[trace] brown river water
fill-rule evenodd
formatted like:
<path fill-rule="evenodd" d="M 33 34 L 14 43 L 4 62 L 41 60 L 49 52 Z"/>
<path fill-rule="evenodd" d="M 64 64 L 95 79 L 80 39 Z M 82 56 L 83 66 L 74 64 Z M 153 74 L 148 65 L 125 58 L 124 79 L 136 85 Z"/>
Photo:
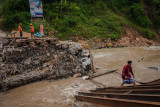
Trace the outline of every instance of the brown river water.
<path fill-rule="evenodd" d="M 75 95 L 80 91 L 86 92 L 87 91 L 91 89 L 94 89 L 99 86 L 97 86 L 88 80 L 83 80 L 82 78 L 78 78 L 72 77 L 72 78 L 55 81 L 42 81 L 33 83 L 23 86 L 10 90 L 5 93 L 4 92 L 0 92 L 0 107 L 101 107 L 98 105 L 94 105 L 86 103 L 75 101 L 74 96 Z M 97 73 L 100 73 L 105 72 L 110 69 L 118 69 L 119 74 L 120 72 L 121 74 L 122 68 L 126 63 L 129 59 L 133 61 L 132 67 L 137 81 L 144 82 L 148 82 L 153 80 L 160 79 L 160 70 L 156 70 L 150 69 L 147 67 L 157 67 L 160 69 L 160 47 L 128 47 L 126 48 L 116 48 L 104 49 L 92 50 L 92 54 L 93 52 L 95 66 Z M 119 86 L 121 83 L 121 76 L 115 73 L 111 73 L 94 79 L 98 82 L 105 84 L 107 86 Z M 144 59 L 139 62 L 137 61 L 141 59 L 143 58 Z"/>

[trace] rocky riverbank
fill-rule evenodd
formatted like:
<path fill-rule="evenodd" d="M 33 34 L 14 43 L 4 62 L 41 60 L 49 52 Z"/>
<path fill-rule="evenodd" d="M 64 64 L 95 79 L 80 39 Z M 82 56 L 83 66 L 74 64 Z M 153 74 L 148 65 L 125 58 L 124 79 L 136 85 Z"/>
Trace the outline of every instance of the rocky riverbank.
<path fill-rule="evenodd" d="M 29 83 L 40 80 L 48 78 L 57 79 L 66 78 L 72 76 L 77 73 L 82 74 L 82 75 L 86 73 L 91 69 L 86 68 L 87 64 L 85 63 L 85 59 L 88 58 L 88 53 L 83 50 L 81 44 L 73 42 L 64 41 L 57 44 L 53 44 L 44 42 L 45 43 L 41 42 L 40 44 L 33 43 L 27 44 L 17 47 L 19 46 L 6 46 L 3 50 L 3 54 L 1 58 L 0 73 L 0 86 L 2 90 L 6 90 L 12 88 Z"/>
<path fill-rule="evenodd" d="M 78 43 L 69 41 L 61 42 L 60 43 L 55 45 L 55 44 L 44 42 L 35 42 L 25 43 L 13 44 L 13 46 L 6 47 L 4 50 L 2 50 L 3 45 L 0 45 L 0 64 L 1 62 L 0 69 L 0 86 L 2 90 L 6 90 L 15 87 L 35 81 L 36 81 L 48 78 L 52 79 L 65 78 L 72 76 L 77 73 L 79 75 L 87 73 L 90 69 L 90 66 L 88 66 L 90 62 L 87 61 L 89 53 L 84 51 L 83 48 L 89 48 L 89 46 L 94 49 L 104 48 L 121 47 L 125 47 L 146 46 L 159 46 L 160 44 L 159 39 L 155 40 L 156 41 L 150 40 L 149 40 L 140 35 L 135 29 L 131 28 L 126 28 L 126 31 L 122 37 L 116 41 L 110 40 L 111 39 L 106 39 L 105 41 L 101 41 L 101 40 L 96 38 L 91 40 L 92 41 L 87 41 L 88 44 L 86 44 L 86 41 L 80 40 L 77 39 Z M 0 44 L 4 43 L 5 47 L 8 42 L 5 40 L 1 38 L 0 40 Z M 4 32 L 1 32 L 0 36 L 4 38 Z"/>
<path fill-rule="evenodd" d="M 115 41 L 116 40 L 107 39 L 103 41 L 98 38 L 100 37 L 94 38 L 93 38 L 90 40 L 85 41 L 78 37 L 75 39 L 80 43 L 82 43 L 85 48 L 88 48 L 89 46 L 93 49 L 107 48 L 111 48 L 126 47 L 131 47 L 146 46 L 146 47 L 151 46 L 160 46 L 160 36 L 158 35 L 156 35 L 156 38 L 152 40 L 148 39 L 143 36 L 135 29 L 131 27 L 124 27 L 125 31 L 119 39 Z M 84 43 L 87 42 L 87 44 Z"/>

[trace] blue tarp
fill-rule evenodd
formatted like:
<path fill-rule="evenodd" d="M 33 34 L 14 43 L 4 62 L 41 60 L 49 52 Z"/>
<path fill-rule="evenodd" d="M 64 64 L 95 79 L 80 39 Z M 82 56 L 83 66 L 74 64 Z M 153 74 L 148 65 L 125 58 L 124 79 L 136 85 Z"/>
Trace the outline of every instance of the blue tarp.
<path fill-rule="evenodd" d="M 39 37 L 40 37 L 42 36 L 38 33 L 35 34 Z"/>

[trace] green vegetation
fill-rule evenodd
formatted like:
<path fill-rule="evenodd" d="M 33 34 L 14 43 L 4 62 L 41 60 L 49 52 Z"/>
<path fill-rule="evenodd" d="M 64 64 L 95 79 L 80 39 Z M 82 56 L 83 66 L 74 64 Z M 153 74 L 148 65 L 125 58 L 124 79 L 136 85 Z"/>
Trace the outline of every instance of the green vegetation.
<path fill-rule="evenodd" d="M 3 5 L 1 4 L 7 0 L 0 0 L 0 5 Z"/>
<path fill-rule="evenodd" d="M 2 13 L 2 8 L 0 6 L 0 18 L 3 16 L 1 15 Z"/>
<path fill-rule="evenodd" d="M 160 28 L 160 0 L 147 0 L 145 1 L 147 6 L 151 8 L 149 13 L 148 13 L 151 20 L 152 20 L 153 24 L 156 28 Z"/>
<path fill-rule="evenodd" d="M 7 0 L 7 1 L 3 3 L 2 8 L 2 13 L 3 17 L 2 24 L 3 29 L 8 30 L 9 30 L 13 29 L 18 28 L 18 24 L 21 22 L 25 25 L 25 29 L 27 24 L 28 26 L 30 22 L 30 14 L 28 10 L 29 10 L 28 1 L 26 0 Z"/>
<path fill-rule="evenodd" d="M 156 36 L 153 29 L 151 31 L 151 27 L 156 30 L 160 28 L 160 1 L 158 0 L 121 0 L 60 0 L 47 0 L 43 2 L 45 21 L 40 21 L 45 27 L 45 31 L 58 30 L 58 35 L 60 39 L 64 40 L 72 38 L 76 35 L 81 36 L 85 39 L 88 39 L 93 37 L 98 36 L 103 40 L 109 38 L 113 40 L 117 40 L 123 32 L 123 26 L 131 26 L 137 29 L 142 34 L 147 38 L 152 39 Z M 23 28 L 25 31 L 29 31 L 30 16 L 29 9 L 29 4 L 28 0 L 7 0 L 3 5 L 2 12 L 3 18 L 2 25 L 3 29 L 8 30 L 14 29 L 17 30 L 17 26 L 21 21 L 23 24 Z M 36 22 L 34 22 L 35 29 L 38 31 L 40 25 Z M 146 12 L 145 7 L 149 8 L 156 11 L 150 12 Z M 150 7 L 146 6 L 150 5 Z"/>

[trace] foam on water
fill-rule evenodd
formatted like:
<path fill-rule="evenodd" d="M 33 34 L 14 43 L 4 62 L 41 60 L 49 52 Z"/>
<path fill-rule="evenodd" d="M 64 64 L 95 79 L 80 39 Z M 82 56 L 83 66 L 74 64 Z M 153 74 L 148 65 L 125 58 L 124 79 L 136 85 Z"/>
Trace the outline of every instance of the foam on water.
<path fill-rule="evenodd" d="M 79 107 L 83 107 L 83 104 L 75 102 L 74 96 L 78 94 L 78 92 L 83 91 L 87 91 L 94 88 L 95 90 L 96 86 L 92 84 L 87 82 L 88 83 L 83 83 L 77 80 L 75 81 L 71 84 L 70 84 L 63 89 L 62 89 L 60 94 L 61 96 L 65 96 L 65 100 L 66 98 L 65 103 L 67 104 L 71 104 L 73 106 L 74 105 L 75 107 L 75 105 Z"/>
<path fill-rule="evenodd" d="M 60 85 L 56 84 L 48 86 L 45 91 L 38 91 L 32 95 L 32 101 L 35 101 L 40 100 L 41 102 L 53 104 L 53 105 L 56 104 L 63 104 L 68 105 L 72 107 L 97 107 L 92 105 L 92 104 L 80 102 L 75 101 L 75 97 L 73 97 L 79 93 L 77 92 L 87 92 L 89 90 L 97 88 L 95 87 L 97 86 L 88 81 L 84 80 L 83 81 L 79 80 L 74 80 L 73 78 L 73 80 L 70 84 L 70 81 L 67 82 Z M 56 90 L 56 93 L 51 93 L 51 92 L 55 91 L 53 90 Z M 64 81 L 60 82 L 61 83 Z"/>
<path fill-rule="evenodd" d="M 139 47 L 146 50 L 160 50 L 160 46 L 152 46 L 148 47 Z"/>
<path fill-rule="evenodd" d="M 94 55 L 94 58 L 99 58 L 108 56 L 112 56 L 112 54 L 110 53 L 101 53 Z"/>

